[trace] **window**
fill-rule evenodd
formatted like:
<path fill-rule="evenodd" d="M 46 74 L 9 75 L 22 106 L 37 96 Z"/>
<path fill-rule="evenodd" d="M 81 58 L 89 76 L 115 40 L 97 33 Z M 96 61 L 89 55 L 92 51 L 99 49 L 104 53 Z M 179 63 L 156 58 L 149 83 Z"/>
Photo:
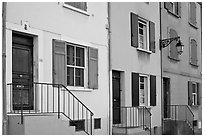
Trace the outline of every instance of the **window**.
<path fill-rule="evenodd" d="M 139 44 L 139 48 L 141 48 L 145 50 L 149 50 L 148 46 L 147 45 L 147 22 L 140 20 L 138 22 L 138 30 L 139 28 L 138 32 L 138 36 L 139 42 L 138 40 Z"/>
<path fill-rule="evenodd" d="M 84 51 L 85 49 L 81 47 L 69 45 L 67 45 L 67 85 L 70 86 L 82 86 L 83 88 L 84 84 L 84 80 L 85 64 L 85 58 Z"/>
<path fill-rule="evenodd" d="M 189 5 L 190 6 L 189 11 L 190 9 L 189 14 L 189 23 L 194 26 L 196 26 L 197 23 L 196 18 L 196 3 L 194 2 L 190 2 Z"/>
<path fill-rule="evenodd" d="M 197 66 L 198 59 L 197 58 L 197 44 L 195 40 L 194 39 L 190 39 L 190 64 L 196 66 Z"/>
<path fill-rule="evenodd" d="M 140 81 L 139 87 L 140 85 L 139 92 L 139 105 L 142 106 L 147 106 L 148 104 L 148 77 L 146 76 L 140 76 L 139 79 L 140 79 L 139 83 Z"/>
<path fill-rule="evenodd" d="M 56 84 L 62 84 L 66 86 L 84 87 L 86 88 L 97 89 L 98 87 L 98 49 L 93 48 L 89 47 L 83 47 L 76 44 L 67 43 L 67 42 L 59 40 L 53 40 L 53 83 Z"/>
<path fill-rule="evenodd" d="M 155 26 L 154 22 L 146 20 L 133 13 L 131 13 L 131 46 L 136 48 L 141 51 L 145 51 L 149 53 L 155 53 Z M 150 51 L 152 52 L 149 52 Z"/>
<path fill-rule="evenodd" d="M 101 127 L 101 118 L 95 118 L 94 121 L 94 129 L 100 129 Z"/>
<path fill-rule="evenodd" d="M 145 75 L 137 73 L 132 73 L 132 106 L 136 107 L 139 106 L 156 106 L 156 76 L 150 75 Z"/>
<path fill-rule="evenodd" d="M 176 42 L 175 40 L 171 42 L 169 48 L 169 58 L 177 61 L 179 60 L 178 52 L 176 47 L 177 41 Z M 169 32 L 170 38 L 173 38 L 178 36 L 177 32 L 173 29 L 170 29 Z"/>
<path fill-rule="evenodd" d="M 172 14 L 177 16 L 178 17 L 182 16 L 181 15 L 181 2 L 165 2 L 164 5 L 165 9 L 166 8 L 168 12 L 172 13 Z"/>
<path fill-rule="evenodd" d="M 84 11 L 87 11 L 87 2 L 63 2 L 67 5 L 69 5 L 76 8 L 80 9 Z"/>
<path fill-rule="evenodd" d="M 200 84 L 196 82 L 188 81 L 188 105 L 199 105 L 200 104 L 199 93 Z"/>

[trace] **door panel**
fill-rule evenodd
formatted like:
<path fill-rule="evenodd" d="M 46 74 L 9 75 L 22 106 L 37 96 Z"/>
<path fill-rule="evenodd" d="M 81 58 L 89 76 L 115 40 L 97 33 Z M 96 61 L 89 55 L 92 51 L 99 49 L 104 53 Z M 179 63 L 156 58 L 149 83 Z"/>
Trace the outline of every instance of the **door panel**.
<path fill-rule="evenodd" d="M 168 78 L 163 78 L 163 84 L 164 98 L 164 118 L 170 118 L 170 107 L 167 106 L 170 105 L 170 79 Z"/>
<path fill-rule="evenodd" d="M 120 99 L 121 101 L 120 94 L 120 72 L 114 71 L 113 71 L 112 75 L 113 91 L 113 124 L 117 124 L 121 123 L 120 112 Z"/>
<path fill-rule="evenodd" d="M 30 39 L 32 38 L 30 37 L 17 34 L 13 34 L 12 49 L 12 77 L 13 89 L 12 98 L 13 106 L 13 110 L 20 110 L 22 105 L 23 109 L 33 109 L 33 83 L 32 85 L 33 79 L 33 72 L 32 74 L 33 68 L 33 60 L 32 62 L 33 54 L 33 43 Z"/>

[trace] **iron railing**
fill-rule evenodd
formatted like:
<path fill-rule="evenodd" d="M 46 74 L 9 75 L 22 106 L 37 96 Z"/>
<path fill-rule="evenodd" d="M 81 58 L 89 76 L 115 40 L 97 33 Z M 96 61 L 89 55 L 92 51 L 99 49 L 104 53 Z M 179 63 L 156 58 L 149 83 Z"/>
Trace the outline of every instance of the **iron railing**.
<path fill-rule="evenodd" d="M 13 83 L 7 84 L 8 88 L 8 95 L 10 99 L 9 104 L 8 113 L 14 113 L 21 114 L 21 122 L 23 125 L 23 115 L 28 114 L 38 114 L 53 113 L 57 113 L 59 119 L 61 114 L 63 115 L 67 118 L 73 123 L 77 124 L 77 121 L 82 121 L 82 125 L 80 125 L 81 130 L 82 130 L 88 134 L 92 134 L 92 128 L 93 112 L 85 105 L 71 92 L 63 85 L 61 84 L 39 83 L 35 82 L 33 83 Z"/>
<path fill-rule="evenodd" d="M 194 134 L 194 128 L 193 123 L 194 119 L 194 115 L 192 111 L 188 105 L 167 105 L 167 107 L 169 111 L 168 119 L 174 120 L 177 121 L 185 121 L 189 126 L 192 130 Z"/>
<path fill-rule="evenodd" d="M 148 130 L 150 133 L 151 135 L 151 115 L 152 115 L 149 109 L 150 108 L 148 108 L 144 106 L 141 106 L 137 107 L 114 107 L 113 110 L 114 111 L 120 112 L 120 119 L 118 124 L 113 124 L 114 127 L 122 127 L 126 128 L 141 127 L 141 125 L 144 130 Z"/>

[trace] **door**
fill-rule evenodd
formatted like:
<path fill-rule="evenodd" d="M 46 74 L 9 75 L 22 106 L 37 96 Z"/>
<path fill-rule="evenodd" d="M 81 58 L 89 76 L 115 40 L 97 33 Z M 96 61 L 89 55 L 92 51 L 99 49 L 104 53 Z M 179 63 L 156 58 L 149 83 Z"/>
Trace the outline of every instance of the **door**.
<path fill-rule="evenodd" d="M 170 102 L 170 79 L 168 78 L 163 78 L 163 85 L 164 99 L 164 118 L 170 118 L 170 106 L 169 108 Z"/>
<path fill-rule="evenodd" d="M 113 87 L 112 85 L 113 90 L 112 88 L 113 92 L 113 124 L 117 124 L 121 123 L 120 112 L 120 98 L 121 100 L 120 95 L 120 72 L 116 71 L 113 71 L 112 74 L 112 81 Z"/>
<path fill-rule="evenodd" d="M 12 79 L 13 87 L 12 96 L 12 100 L 13 110 L 18 110 L 22 108 L 25 110 L 29 110 L 33 109 L 33 62 L 33 38 L 31 37 L 13 33 L 12 40 Z"/>

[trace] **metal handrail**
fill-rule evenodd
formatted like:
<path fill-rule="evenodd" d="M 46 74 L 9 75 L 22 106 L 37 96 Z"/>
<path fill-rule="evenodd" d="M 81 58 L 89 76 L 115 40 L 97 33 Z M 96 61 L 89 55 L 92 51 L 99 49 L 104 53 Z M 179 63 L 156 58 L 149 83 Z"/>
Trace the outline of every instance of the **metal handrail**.
<path fill-rule="evenodd" d="M 14 83 L 9 83 L 6 85 L 10 86 L 10 113 L 21 113 L 21 122 L 23 125 L 23 114 L 27 112 L 28 113 L 58 113 L 58 118 L 60 118 L 60 114 L 62 114 L 66 117 L 71 121 L 79 120 L 83 120 L 84 122 L 84 127 L 83 131 L 88 134 L 92 134 L 92 124 L 93 112 L 83 103 L 65 86 L 61 84 L 57 84 L 38 82 L 29 82 L 27 83 L 18 82 Z M 37 111 L 36 105 L 35 110 L 24 110 L 23 101 L 25 101 L 25 97 L 22 95 L 26 93 L 21 92 L 26 89 L 27 90 L 35 90 L 35 95 L 37 91 L 40 95 L 39 97 L 35 96 L 35 102 L 39 102 Z M 20 92 L 20 97 L 19 99 L 18 97 L 16 102 L 15 100 L 15 105 L 17 101 L 17 108 L 16 109 L 13 105 L 13 90 L 14 90 L 18 91 L 18 95 Z M 29 102 L 29 97 L 27 97 L 27 101 Z M 16 87 L 12 86 L 16 85 Z M 24 86 L 26 87 L 24 90 Z M 20 103 L 18 102 L 21 101 Z"/>

